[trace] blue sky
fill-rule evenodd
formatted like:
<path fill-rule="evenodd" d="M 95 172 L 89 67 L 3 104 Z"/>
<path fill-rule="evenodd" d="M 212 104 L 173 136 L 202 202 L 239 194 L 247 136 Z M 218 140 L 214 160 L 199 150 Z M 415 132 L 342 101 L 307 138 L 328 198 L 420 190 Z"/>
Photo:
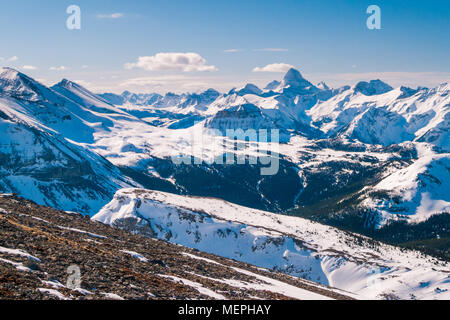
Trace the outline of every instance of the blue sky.
<path fill-rule="evenodd" d="M 0 50 L 0 64 L 17 68 L 46 83 L 53 83 L 64 77 L 80 82 L 93 90 L 120 92 L 125 89 L 136 91 L 196 91 L 211 87 L 223 90 L 249 82 L 263 85 L 272 79 L 281 79 L 282 72 L 253 72 L 256 67 L 264 70 L 281 71 L 288 65 L 296 67 L 309 79 L 314 82 L 325 80 L 329 85 L 338 86 L 372 78 L 380 78 L 395 86 L 402 84 L 432 86 L 450 79 L 450 0 L 417 1 L 409 0 L 372 1 L 356 0 L 339 1 L 333 0 L 280 0 L 276 1 L 236 0 L 219 1 L 211 0 L 157 0 L 145 1 L 85 0 L 81 1 L 23 0 L 10 1 L 0 0 L 0 32 L 2 43 Z M 180 68 L 159 65 L 161 59 L 172 59 L 172 56 L 155 56 L 159 53 L 188 53 L 197 54 L 190 63 L 207 67 Z M 81 30 L 67 30 L 66 25 L 66 8 L 73 3 L 81 8 Z M 381 30 L 369 30 L 366 26 L 367 6 L 377 4 L 381 10 Z M 275 63 L 285 64 L 276 68 L 262 68 Z M 150 57 L 141 63 L 137 63 L 139 57 Z"/>

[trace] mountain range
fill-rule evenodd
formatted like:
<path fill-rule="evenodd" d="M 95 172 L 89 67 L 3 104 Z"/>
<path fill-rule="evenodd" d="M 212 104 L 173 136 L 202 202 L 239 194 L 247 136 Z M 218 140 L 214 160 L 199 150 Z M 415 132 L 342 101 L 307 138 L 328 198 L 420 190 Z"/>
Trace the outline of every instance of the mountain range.
<path fill-rule="evenodd" d="M 416 249 L 439 258 L 437 265 L 444 266 L 449 259 L 450 225 L 450 136 L 450 85 L 446 83 L 433 88 L 394 88 L 378 79 L 334 89 L 322 83 L 315 85 L 291 68 L 280 81 L 274 80 L 262 89 L 251 83 L 223 94 L 211 88 L 201 93 L 167 94 L 125 92 L 96 94 L 78 84 L 65 79 L 49 87 L 12 68 L 2 68 L 0 74 L 0 192 L 17 194 L 40 204 L 66 211 L 80 212 L 106 223 L 185 245 L 216 254 L 293 274 L 327 285 L 335 285 L 341 281 L 330 276 L 335 267 L 322 268 L 331 257 L 326 251 L 337 240 L 333 238 L 326 246 L 314 247 L 321 235 L 316 229 L 309 238 L 279 227 L 276 217 L 293 219 L 302 225 L 311 220 L 411 249 Z M 262 163 L 224 164 L 208 161 L 230 153 L 239 154 L 234 142 L 224 136 L 227 129 L 279 130 L 281 143 L 276 145 L 280 168 L 275 175 L 261 176 Z M 392 294 L 404 298 L 412 293 L 391 283 L 386 292 L 367 293 L 360 282 L 347 282 L 354 287 L 336 286 L 372 298 Z M 365 239 L 349 252 L 343 244 L 336 244 L 335 250 L 346 249 L 332 265 L 359 259 L 370 244 Z M 227 201 L 223 209 L 239 206 L 233 218 L 198 205 L 195 196 L 207 203 L 212 197 Z M 393 265 L 405 267 L 416 253 L 410 253 L 400 260 L 391 255 L 384 265 L 394 277 L 401 276 Z M 267 225 L 257 225 L 266 231 L 242 231 L 250 225 L 248 215 L 263 219 L 270 212 L 277 214 Z M 264 261 L 246 247 L 253 242 L 257 251 L 281 239 L 285 242 L 268 250 L 273 258 Z M 223 246 L 236 234 L 229 252 L 211 249 L 211 243 L 205 243 L 204 237 L 214 237 L 214 243 L 222 241 L 219 231 L 223 232 Z M 274 147 L 275 142 L 246 141 L 252 153 L 258 155 Z M 422 297 L 438 297 L 448 282 L 439 282 L 439 287 L 414 291 Z M 187 155 L 198 161 L 177 164 L 172 161 L 173 156 Z M 148 198 L 161 203 L 147 210 L 139 206 Z M 199 151 L 191 138 L 197 134 L 203 138 L 203 148 Z M 124 223 L 128 218 L 137 219 L 152 228 L 145 228 L 139 223 Z M 373 265 L 381 263 L 378 259 L 361 273 L 364 280 Z M 298 249 L 299 241 L 307 242 L 305 252 Z M 353 271 L 354 265 L 341 275 L 346 279 Z M 418 265 L 433 258 L 419 257 Z M 195 224 L 181 224 L 186 219 L 194 219 Z M 401 281 L 411 282 L 410 274 Z M 270 229 L 278 236 L 267 236 Z M 323 229 L 330 233 L 339 229 Z"/>

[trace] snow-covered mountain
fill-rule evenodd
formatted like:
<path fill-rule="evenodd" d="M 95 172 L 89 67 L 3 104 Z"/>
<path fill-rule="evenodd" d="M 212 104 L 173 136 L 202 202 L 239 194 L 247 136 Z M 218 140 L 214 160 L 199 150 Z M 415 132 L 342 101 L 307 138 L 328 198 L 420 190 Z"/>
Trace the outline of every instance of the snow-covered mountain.
<path fill-rule="evenodd" d="M 77 142 L 92 142 L 95 129 L 112 125 L 112 120 L 102 116 L 102 111 L 109 113 L 115 112 L 114 107 L 106 104 L 102 106 L 99 101 L 94 101 L 97 107 L 104 107 L 106 110 L 95 111 L 89 110 L 55 91 L 12 69 L 3 69 L 0 73 L 0 125 L 2 137 L 0 147 L 0 189 L 4 192 L 14 192 L 43 204 L 62 209 L 94 214 L 105 204 L 119 187 L 135 185 L 122 175 L 116 167 L 102 157 L 82 146 Z M 85 103 L 94 97 L 80 87 L 74 87 L 78 90 L 82 90 L 86 95 L 80 94 L 72 97 L 79 99 L 86 97 Z M 101 119 L 104 123 L 96 123 Z M 63 84 L 69 85 L 68 81 Z"/>
<path fill-rule="evenodd" d="M 234 89 L 226 94 L 217 95 L 204 110 L 195 110 L 196 121 L 203 120 L 204 129 L 217 129 L 224 134 L 227 129 L 280 129 L 282 142 L 288 142 L 293 137 L 300 135 L 305 137 L 314 145 L 318 141 L 315 151 L 322 145 L 331 145 L 344 147 L 350 144 L 360 144 L 360 154 L 362 158 L 372 146 L 381 145 L 381 154 L 388 152 L 394 144 L 413 150 L 410 158 L 393 153 L 375 167 L 369 168 L 373 163 L 365 167 L 364 162 L 357 163 L 362 167 L 351 172 L 349 177 L 342 178 L 350 185 L 355 176 L 365 175 L 368 171 L 372 172 L 370 179 L 362 183 L 359 190 L 361 196 L 358 205 L 362 208 L 374 208 L 377 213 L 379 222 L 373 224 L 379 226 L 390 220 L 399 218 L 422 221 L 432 214 L 448 211 L 449 196 L 439 179 L 429 179 L 429 174 L 411 174 L 408 187 L 401 188 L 396 186 L 393 173 L 402 170 L 414 171 L 423 156 L 427 159 L 441 158 L 437 163 L 445 174 L 448 166 L 441 164 L 448 160 L 449 140 L 449 108 L 450 104 L 449 85 L 444 84 L 432 89 L 422 88 L 414 89 L 403 87 L 394 89 L 380 80 L 362 81 L 351 87 L 347 86 L 333 90 L 323 83 L 315 86 L 294 69 L 290 69 L 281 81 L 273 81 L 262 90 L 251 83 L 240 89 Z M 302 149 L 302 145 L 292 143 L 293 148 L 286 147 L 283 156 L 301 170 L 304 188 L 293 203 L 298 206 L 304 205 L 306 194 L 320 200 L 332 190 L 337 193 L 333 180 L 326 188 L 325 183 L 319 187 L 314 181 L 322 181 L 321 176 L 303 165 L 306 158 L 309 163 L 315 163 L 318 158 L 318 170 L 326 170 L 336 178 L 342 174 L 342 166 L 347 167 L 352 160 L 343 158 L 335 152 L 328 153 L 328 162 L 313 152 Z M 410 190 L 415 184 L 424 185 L 424 191 L 418 193 L 413 203 L 405 204 L 409 198 Z M 430 161 L 420 166 L 422 172 L 435 171 L 436 161 Z M 398 206 L 389 205 L 392 209 L 386 209 L 386 202 L 398 201 L 397 196 L 401 199 Z M 196 122 L 183 120 L 184 129 Z M 301 149 L 303 158 L 296 156 L 293 149 Z M 425 143 L 406 146 L 409 141 Z M 341 180 L 336 179 L 336 184 L 345 185 Z M 414 154 L 418 152 L 418 148 L 420 152 L 419 160 Z M 434 145 L 437 149 L 427 146 L 427 144 Z M 159 156 L 168 155 L 160 151 Z M 392 182 L 382 184 L 381 180 Z M 429 198 L 430 204 L 424 207 Z M 178 128 L 174 124 L 170 128 Z M 319 141 L 332 141 L 324 143 Z"/>
<path fill-rule="evenodd" d="M 132 93 L 128 91 L 124 91 L 123 93 L 119 95 L 111 93 L 106 93 L 97 95 L 99 96 L 107 101 L 112 104 L 117 106 L 121 106 L 128 103 L 141 106 L 150 105 L 154 104 L 162 98 L 162 96 L 158 94 L 154 93 L 144 94 L 140 94 Z"/>
<path fill-rule="evenodd" d="M 449 149 L 449 107 L 450 101 L 449 84 L 444 84 L 432 89 L 422 88 L 414 89 L 403 87 L 394 89 L 380 80 L 361 81 L 352 87 L 346 86 L 336 89 L 330 89 L 324 82 L 315 86 L 303 77 L 299 71 L 291 68 L 281 81 L 272 81 L 263 90 L 251 83 L 240 89 L 234 89 L 223 95 L 212 89 L 199 94 L 178 94 L 169 93 L 164 96 L 153 94 L 133 94 L 126 92 L 119 96 L 110 94 L 100 95 L 111 103 L 119 105 L 126 111 L 142 119 L 153 121 L 158 117 L 163 120 L 151 124 L 171 126 L 175 128 L 185 128 L 203 120 L 207 121 L 205 127 L 237 129 L 252 125 L 254 129 L 276 127 L 295 136 L 299 134 L 311 139 L 341 137 L 372 144 L 390 145 L 408 141 L 417 141 L 428 142 L 447 150 Z M 252 119 L 243 119 L 242 110 L 254 109 Z"/>
<path fill-rule="evenodd" d="M 449 119 L 450 115 L 450 87 L 447 83 L 432 89 L 423 88 L 417 91 L 402 87 L 395 89 L 379 81 L 370 81 L 372 82 L 359 83 L 353 87 L 338 94 L 326 101 L 319 102 L 306 112 L 312 118 L 312 124 L 318 128 L 329 137 L 336 136 L 346 137 L 370 144 L 381 144 L 386 146 L 408 141 L 415 141 L 428 142 L 448 151 L 450 147 Z"/>
<path fill-rule="evenodd" d="M 97 96 L 112 104 L 125 109 L 135 106 L 139 106 L 141 111 L 144 110 L 160 109 L 168 112 L 185 113 L 189 113 L 205 111 L 209 104 L 210 104 L 221 94 L 217 91 L 211 88 L 201 93 L 192 93 L 180 94 L 168 93 L 163 96 L 155 93 L 145 94 L 138 94 L 125 91 L 120 95 L 109 93 L 98 94 Z"/>
<path fill-rule="evenodd" d="M 237 89 L 235 88 L 229 91 L 228 95 L 236 94 L 240 96 L 242 96 L 248 94 L 252 94 L 259 95 L 263 93 L 263 91 L 255 85 L 253 84 L 247 84 L 241 89 Z"/>
<path fill-rule="evenodd" d="M 373 208 L 383 217 L 395 216 L 399 218 L 417 222 L 426 220 L 435 213 L 444 212 L 450 212 L 450 186 L 448 182 L 450 179 L 450 153 L 434 153 L 429 146 L 419 145 L 417 159 L 408 166 L 404 168 L 397 170 L 388 175 L 360 197 L 363 199 L 363 205 L 369 208 Z"/>
<path fill-rule="evenodd" d="M 77 211 L 93 215 L 103 208 L 95 219 L 185 245 L 268 268 L 273 268 L 356 293 L 364 297 L 438 298 L 446 296 L 448 283 L 440 269 L 432 270 L 430 257 L 402 250 L 300 218 L 271 214 L 267 211 L 303 217 L 340 228 L 360 232 L 388 242 L 421 249 L 448 260 L 450 193 L 448 186 L 450 168 L 449 109 L 450 103 L 449 84 L 443 84 L 435 88 L 392 88 L 378 79 L 333 89 L 322 83 L 315 86 L 294 69 L 289 70 L 281 81 L 272 81 L 263 90 L 250 84 L 223 94 L 211 89 L 200 93 L 168 94 L 96 94 L 66 79 L 50 88 L 13 69 L 3 68 L 0 74 L 0 192 L 13 192 L 38 203 L 69 211 Z M 279 129 L 280 145 L 273 140 L 247 142 L 245 150 L 236 149 L 234 138 L 222 136 L 227 129 Z M 266 156 L 269 149 L 279 168 L 274 175 L 261 175 L 262 162 L 249 163 L 246 158 Z M 229 154 L 246 159 L 246 164 L 210 162 Z M 173 161 L 174 156 L 192 160 L 180 164 Z M 376 290 L 367 282 L 384 283 Z"/>
<path fill-rule="evenodd" d="M 138 189 L 124 189 L 118 191 L 111 201 L 92 219 L 134 232 L 150 236 L 269 269 L 277 270 L 353 293 L 357 298 L 374 299 L 400 298 L 405 299 L 449 299 L 450 290 L 447 263 L 413 251 L 404 250 L 377 242 L 365 237 L 349 233 L 300 218 L 284 216 L 243 207 L 218 199 L 180 196 L 161 192 Z"/>
<path fill-rule="evenodd" d="M 296 214 L 345 227 L 348 221 L 358 216 L 359 225 L 380 228 L 390 221 L 403 220 L 413 222 L 423 222 L 433 215 L 448 211 L 449 195 L 445 178 L 448 171 L 449 125 L 449 85 L 445 84 L 433 89 L 392 88 L 378 79 L 332 90 L 324 83 L 315 86 L 294 69 L 289 70 L 281 81 L 272 81 L 264 90 L 250 84 L 227 93 L 220 93 L 212 89 L 192 94 L 137 94 L 125 91 L 122 95 L 106 94 L 98 95 L 67 79 L 49 88 L 13 69 L 5 68 L 0 73 L 1 118 L 8 142 L 2 144 L 2 188 L 4 192 L 14 191 L 40 203 L 67 210 L 81 208 L 91 214 L 110 199 L 117 189 L 131 185 L 183 194 L 217 197 L 243 205 L 276 212 L 292 211 Z M 240 153 L 209 129 L 223 132 L 227 129 L 279 129 L 282 144 L 275 146 L 281 158 L 277 175 L 260 177 L 261 165 L 219 165 L 201 160 L 219 158 L 225 153 Z M 46 187 L 49 183 L 64 187 L 77 179 L 50 179 L 50 172 L 58 172 L 62 159 L 72 167 L 89 163 L 95 173 L 80 175 L 82 179 L 108 181 L 82 190 L 90 196 L 77 197 L 68 190 L 62 198 L 55 190 L 51 195 Z M 202 161 L 176 165 L 171 160 L 172 155 L 187 155 Z M 249 145 L 253 154 L 258 155 L 272 148 L 271 144 L 255 142 Z M 68 156 L 56 151 L 48 152 L 51 144 L 59 144 L 54 149 L 70 148 L 78 150 L 79 156 Z M 11 172 L 16 182 L 19 178 L 15 172 L 27 172 L 19 176 L 39 180 L 29 184 L 8 181 Z M 203 138 L 203 149 L 199 150 L 192 138 L 199 134 Z M 83 207 L 83 199 L 101 199 L 94 204 Z M 21 138 L 24 134 L 16 133 L 19 127 L 29 135 L 28 142 Z M 45 166 L 48 178 L 36 174 Z M 26 151 L 26 161 L 17 160 L 19 154 Z M 57 199 L 78 199 L 71 202 Z M 46 159 L 56 159 L 43 165 Z"/>

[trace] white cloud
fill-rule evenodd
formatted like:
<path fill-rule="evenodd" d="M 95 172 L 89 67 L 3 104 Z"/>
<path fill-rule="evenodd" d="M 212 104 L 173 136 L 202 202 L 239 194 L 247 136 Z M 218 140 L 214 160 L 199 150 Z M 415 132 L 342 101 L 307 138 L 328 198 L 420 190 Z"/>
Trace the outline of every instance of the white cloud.
<path fill-rule="evenodd" d="M 245 51 L 241 49 L 227 49 L 225 50 L 224 51 L 224 52 L 229 53 L 235 53 Z"/>
<path fill-rule="evenodd" d="M 269 64 L 263 67 L 255 67 L 253 70 L 253 72 L 278 72 L 283 73 L 281 72 L 286 72 L 291 68 L 293 68 L 293 66 L 285 63 L 276 63 L 272 64 Z"/>
<path fill-rule="evenodd" d="M 50 67 L 49 70 L 56 71 L 63 71 L 67 70 L 67 67 L 63 66 L 58 66 L 60 67 Z"/>
<path fill-rule="evenodd" d="M 148 71 L 169 70 L 174 70 L 186 72 L 202 71 L 217 71 L 217 67 L 206 64 L 206 60 L 197 53 L 190 52 L 186 53 L 177 53 L 173 52 L 171 53 L 158 53 L 153 56 L 149 56 L 139 57 L 137 62 L 133 63 L 127 63 L 123 66 L 127 69 L 140 68 Z"/>
<path fill-rule="evenodd" d="M 271 52 L 286 52 L 290 50 L 283 48 L 263 48 L 261 49 L 254 49 L 254 51 L 258 51 Z"/>
<path fill-rule="evenodd" d="M 88 65 L 84 65 L 83 64 L 82 69 L 86 69 L 90 67 Z"/>
<path fill-rule="evenodd" d="M 37 68 L 37 67 L 30 65 L 26 65 L 22 66 L 22 69 L 27 70 L 36 70 Z"/>
<path fill-rule="evenodd" d="M 102 19 L 116 19 L 121 18 L 125 15 L 122 13 L 113 13 L 111 14 L 99 14 L 98 13 L 97 18 Z"/>
<path fill-rule="evenodd" d="M 13 56 L 10 58 L 6 59 L 2 57 L 0 57 L 0 61 L 1 61 L 13 62 L 19 60 L 19 57 L 17 56 Z"/>

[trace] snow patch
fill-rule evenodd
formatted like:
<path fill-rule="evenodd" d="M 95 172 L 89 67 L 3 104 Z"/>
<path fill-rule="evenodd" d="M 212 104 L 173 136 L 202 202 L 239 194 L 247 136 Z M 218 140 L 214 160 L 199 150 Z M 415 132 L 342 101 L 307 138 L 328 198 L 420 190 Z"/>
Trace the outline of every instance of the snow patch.
<path fill-rule="evenodd" d="M 132 251 L 124 250 L 120 250 L 123 252 L 128 254 L 144 263 L 148 262 L 149 260 L 142 255 L 136 252 Z"/>
<path fill-rule="evenodd" d="M 200 293 L 209 297 L 216 299 L 223 300 L 227 300 L 227 298 L 226 297 L 211 290 L 203 286 L 202 284 L 194 282 L 193 281 L 174 276 L 165 275 L 159 274 L 160 277 L 166 278 L 174 281 L 175 282 L 180 282 L 184 285 L 190 286 L 191 287 L 195 289 Z"/>

